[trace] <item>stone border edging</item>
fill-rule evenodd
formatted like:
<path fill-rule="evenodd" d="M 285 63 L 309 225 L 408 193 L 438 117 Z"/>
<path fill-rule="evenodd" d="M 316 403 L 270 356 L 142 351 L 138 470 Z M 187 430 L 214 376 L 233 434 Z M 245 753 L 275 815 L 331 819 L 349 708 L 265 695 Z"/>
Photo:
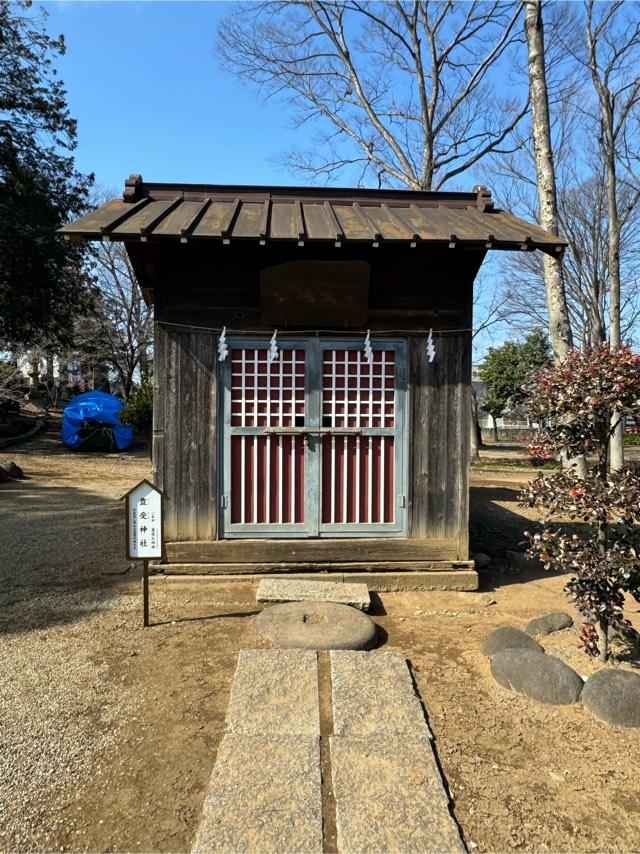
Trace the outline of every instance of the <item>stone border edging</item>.
<path fill-rule="evenodd" d="M 603 666 L 592 673 L 585 679 L 561 659 L 548 654 L 540 645 L 536 651 L 521 641 L 533 639 L 527 633 L 509 625 L 496 628 L 486 636 L 481 645 L 479 652 L 490 660 L 490 672 L 495 682 L 507 691 L 516 693 L 543 704 L 552 706 L 581 705 L 596 720 L 608 726 L 626 730 L 640 730 L 640 674 L 627 670 Z M 549 634 L 563 630 L 558 628 L 550 630 Z M 545 616 L 555 618 L 560 612 Z M 546 618 L 542 617 L 530 622 L 538 622 Z M 529 685 L 528 677 L 533 677 Z"/>
<path fill-rule="evenodd" d="M 0 439 L 0 449 L 27 441 L 34 437 L 44 428 L 48 421 L 48 415 L 46 412 L 37 418 L 35 426 L 25 433 L 17 436 Z"/>

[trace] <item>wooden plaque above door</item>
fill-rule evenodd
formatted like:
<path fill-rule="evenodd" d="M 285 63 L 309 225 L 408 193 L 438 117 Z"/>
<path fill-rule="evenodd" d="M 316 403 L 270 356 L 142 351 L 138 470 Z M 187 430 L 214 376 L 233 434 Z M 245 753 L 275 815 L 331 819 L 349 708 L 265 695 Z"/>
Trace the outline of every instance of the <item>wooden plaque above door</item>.
<path fill-rule="evenodd" d="M 368 305 L 369 277 L 369 264 L 363 261 L 315 261 L 310 260 L 285 263 L 266 268 L 261 273 L 261 319 L 264 324 L 278 326 L 326 326 L 360 328 L 366 324 Z"/>

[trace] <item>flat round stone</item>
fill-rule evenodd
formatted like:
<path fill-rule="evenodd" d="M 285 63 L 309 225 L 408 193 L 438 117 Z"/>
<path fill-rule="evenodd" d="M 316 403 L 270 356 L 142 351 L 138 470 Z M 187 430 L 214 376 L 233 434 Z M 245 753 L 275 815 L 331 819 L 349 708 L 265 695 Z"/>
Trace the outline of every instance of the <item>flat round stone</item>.
<path fill-rule="evenodd" d="M 370 649 L 375 645 L 376 625 L 370 617 L 360 611 L 346 605 L 324 602 L 291 602 L 272 606 L 262 611 L 255 619 L 255 629 L 258 634 L 281 647 L 311 649 L 346 649 L 363 650 Z"/>

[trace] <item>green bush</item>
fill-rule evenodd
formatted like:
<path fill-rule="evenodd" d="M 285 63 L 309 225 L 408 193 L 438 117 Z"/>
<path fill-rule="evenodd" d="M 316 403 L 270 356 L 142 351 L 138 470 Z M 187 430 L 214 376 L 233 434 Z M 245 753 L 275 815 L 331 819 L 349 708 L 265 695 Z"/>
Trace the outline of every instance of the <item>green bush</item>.
<path fill-rule="evenodd" d="M 120 419 L 122 423 L 131 426 L 135 432 L 144 434 L 150 440 L 152 428 L 153 410 L 153 386 L 151 377 L 144 375 L 140 384 L 134 387 L 128 399 L 120 413 Z"/>
<path fill-rule="evenodd" d="M 640 432 L 638 433 L 624 433 L 624 444 L 630 446 L 640 446 Z"/>

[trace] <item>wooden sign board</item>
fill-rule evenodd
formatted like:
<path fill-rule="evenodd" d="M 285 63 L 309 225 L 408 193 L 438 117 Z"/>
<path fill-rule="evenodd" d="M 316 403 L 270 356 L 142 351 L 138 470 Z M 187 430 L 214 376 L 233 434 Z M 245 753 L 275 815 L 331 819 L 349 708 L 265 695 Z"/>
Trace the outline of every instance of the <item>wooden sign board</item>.
<path fill-rule="evenodd" d="M 369 277 L 369 264 L 361 261 L 316 261 L 311 260 L 285 263 L 266 268 L 261 273 L 261 319 L 264 324 L 285 327 L 289 326 L 326 324 L 331 326 L 359 328 L 366 325 L 368 309 Z"/>
<path fill-rule="evenodd" d="M 162 520 L 162 492 L 145 478 L 124 496 L 126 500 L 126 540 L 127 558 L 132 560 L 162 558 L 163 529 Z"/>

